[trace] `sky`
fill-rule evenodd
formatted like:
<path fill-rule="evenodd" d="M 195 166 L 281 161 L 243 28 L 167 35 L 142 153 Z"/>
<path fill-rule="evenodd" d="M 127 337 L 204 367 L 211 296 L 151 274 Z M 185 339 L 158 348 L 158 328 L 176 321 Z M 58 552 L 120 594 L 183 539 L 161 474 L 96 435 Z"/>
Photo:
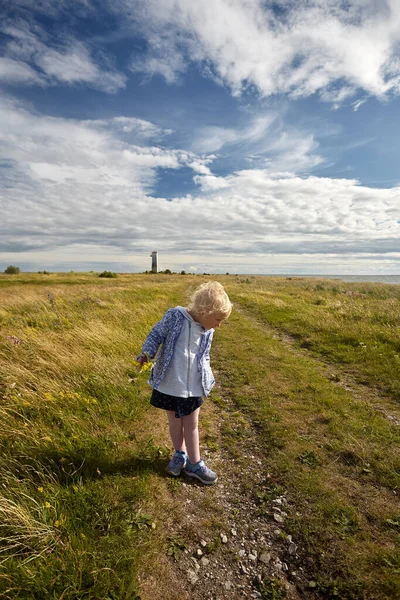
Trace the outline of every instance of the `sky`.
<path fill-rule="evenodd" d="M 159 251 L 159 268 L 197 273 L 312 274 L 400 274 L 400 4 L 399 0 L 28 0 L 2 0 L 0 16 L 0 271 L 13 264 L 24 270 L 141 272 L 151 267 L 150 252 Z"/>

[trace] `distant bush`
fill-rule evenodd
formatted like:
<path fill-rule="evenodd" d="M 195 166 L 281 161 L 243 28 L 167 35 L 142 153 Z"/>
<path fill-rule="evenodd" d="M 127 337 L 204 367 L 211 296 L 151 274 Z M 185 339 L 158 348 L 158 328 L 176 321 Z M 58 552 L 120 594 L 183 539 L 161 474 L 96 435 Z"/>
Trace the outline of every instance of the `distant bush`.
<path fill-rule="evenodd" d="M 4 273 L 9 274 L 19 274 L 20 272 L 20 271 L 19 267 L 11 265 L 5 269 Z"/>
<path fill-rule="evenodd" d="M 184 270 L 182 270 L 181 273 L 181 275 L 186 275 L 186 271 Z"/>
<path fill-rule="evenodd" d="M 38 271 L 38 274 L 49 275 L 50 273 L 45 270 L 41 271 Z"/>
<path fill-rule="evenodd" d="M 110 278 L 116 278 L 117 276 L 117 274 L 109 271 L 104 271 L 98 275 L 99 277 Z"/>

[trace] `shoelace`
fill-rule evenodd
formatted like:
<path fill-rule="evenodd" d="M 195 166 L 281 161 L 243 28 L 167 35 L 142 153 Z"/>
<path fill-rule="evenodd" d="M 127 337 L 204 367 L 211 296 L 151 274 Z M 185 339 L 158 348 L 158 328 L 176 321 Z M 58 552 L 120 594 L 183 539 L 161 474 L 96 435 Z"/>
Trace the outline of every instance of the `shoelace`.
<path fill-rule="evenodd" d="M 172 460 L 174 464 L 178 464 L 182 462 L 183 465 L 184 461 L 184 457 L 182 456 L 174 456 Z"/>
<path fill-rule="evenodd" d="M 206 475 L 212 472 L 211 471 L 204 463 L 203 465 L 197 466 L 199 467 L 195 470 L 198 471 L 199 471 L 205 474 Z"/>

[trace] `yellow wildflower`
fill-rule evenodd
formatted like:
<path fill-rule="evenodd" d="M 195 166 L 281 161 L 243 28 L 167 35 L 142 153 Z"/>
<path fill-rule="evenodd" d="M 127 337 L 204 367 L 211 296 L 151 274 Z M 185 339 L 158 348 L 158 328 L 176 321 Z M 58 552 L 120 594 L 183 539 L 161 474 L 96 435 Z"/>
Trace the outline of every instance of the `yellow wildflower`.
<path fill-rule="evenodd" d="M 142 364 L 138 361 L 134 360 L 133 363 L 136 368 L 138 368 L 140 373 L 143 372 L 147 371 L 152 369 L 153 365 L 153 363 L 149 361 Z"/>
<path fill-rule="evenodd" d="M 147 371 L 152 369 L 153 365 L 151 362 L 147 362 L 142 365 L 141 372 L 143 371 Z"/>

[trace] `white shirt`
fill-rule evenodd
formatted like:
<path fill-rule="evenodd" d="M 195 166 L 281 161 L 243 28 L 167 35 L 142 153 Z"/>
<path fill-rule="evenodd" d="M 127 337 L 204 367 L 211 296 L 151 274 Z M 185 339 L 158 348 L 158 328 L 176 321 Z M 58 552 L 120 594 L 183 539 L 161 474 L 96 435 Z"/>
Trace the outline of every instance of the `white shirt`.
<path fill-rule="evenodd" d="M 179 307 L 182 313 L 185 317 L 181 332 L 176 342 L 174 353 L 163 378 L 158 387 L 159 391 L 166 394 L 185 398 L 196 396 L 203 396 L 204 392 L 201 377 L 201 373 L 198 369 L 198 365 L 196 357 L 199 351 L 201 337 L 206 331 L 202 325 L 194 320 L 185 308 Z"/>

